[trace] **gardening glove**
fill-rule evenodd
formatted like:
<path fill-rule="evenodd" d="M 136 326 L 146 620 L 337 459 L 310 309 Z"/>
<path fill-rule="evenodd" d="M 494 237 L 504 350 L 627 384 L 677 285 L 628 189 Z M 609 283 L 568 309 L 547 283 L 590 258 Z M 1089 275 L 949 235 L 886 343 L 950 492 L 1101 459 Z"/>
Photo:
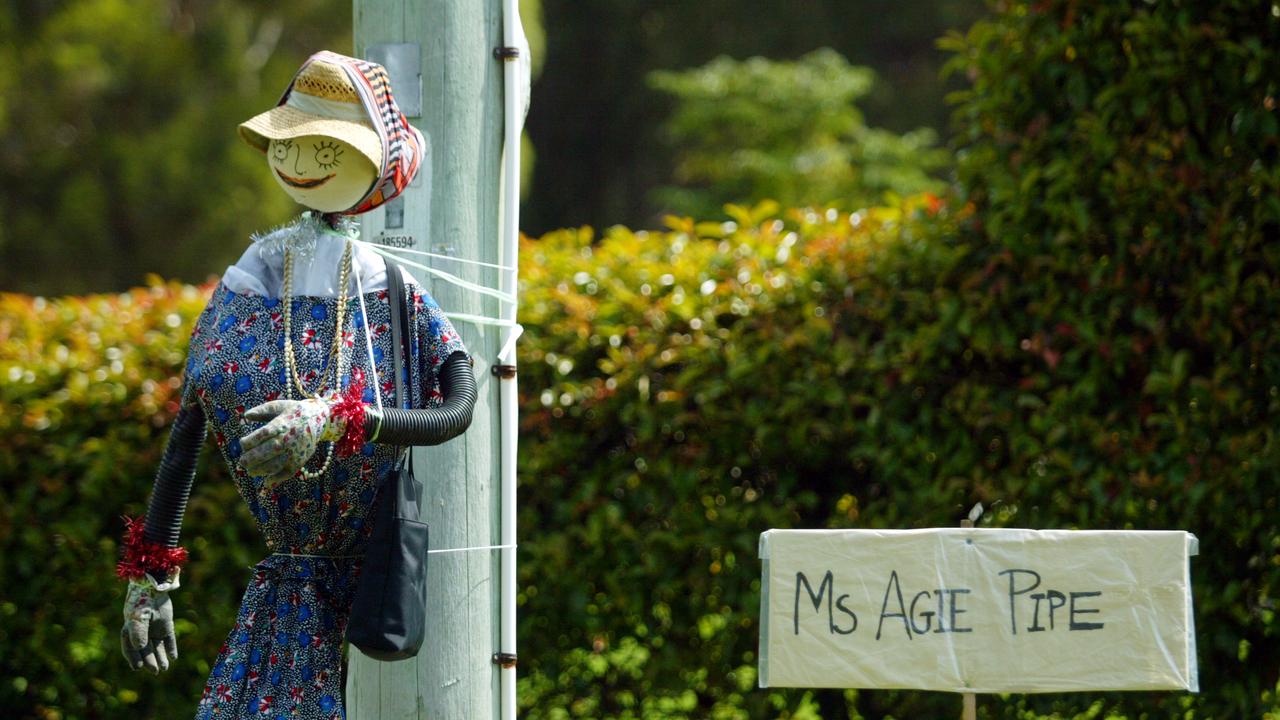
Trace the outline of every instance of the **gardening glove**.
<path fill-rule="evenodd" d="M 134 670 L 145 667 L 155 674 L 168 669 L 171 662 L 178 658 L 172 606 L 168 592 L 179 587 L 179 569 L 174 569 L 163 582 L 157 582 L 152 575 L 130 580 L 123 610 L 124 622 L 121 632 L 121 643 L 124 656 Z"/>
<path fill-rule="evenodd" d="M 268 423 L 240 440 L 242 454 L 238 464 L 251 475 L 264 477 L 264 490 L 268 491 L 296 474 L 313 455 L 319 441 L 335 441 L 341 438 L 346 428 L 346 420 L 333 413 L 333 398 L 298 400 L 275 400 L 258 405 L 245 413 L 245 420 Z"/>

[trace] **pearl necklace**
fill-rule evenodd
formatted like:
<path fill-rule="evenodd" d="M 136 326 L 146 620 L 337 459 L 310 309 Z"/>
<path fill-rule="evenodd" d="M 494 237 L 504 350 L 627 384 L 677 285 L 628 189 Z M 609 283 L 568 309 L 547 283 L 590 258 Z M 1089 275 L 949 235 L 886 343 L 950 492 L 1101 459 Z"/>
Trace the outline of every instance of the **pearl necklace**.
<path fill-rule="evenodd" d="M 328 372 L 323 374 L 314 394 L 308 392 L 298 372 L 291 338 L 292 322 L 293 255 L 290 247 L 286 246 L 283 263 L 283 319 L 285 362 L 287 373 L 285 395 L 290 400 L 295 386 L 300 396 L 305 399 L 323 400 L 323 396 L 328 386 Z M 342 338 L 348 301 L 348 284 L 352 263 L 352 244 L 349 238 L 345 241 L 344 252 L 340 263 L 339 278 L 339 291 L 336 314 L 336 324 L 333 344 L 327 361 L 334 367 L 334 390 L 339 386 L 344 373 L 343 368 Z M 316 479 L 327 471 L 333 459 L 335 443 L 330 442 L 325 461 L 319 470 L 312 472 L 303 467 L 299 471 L 305 479 Z"/>

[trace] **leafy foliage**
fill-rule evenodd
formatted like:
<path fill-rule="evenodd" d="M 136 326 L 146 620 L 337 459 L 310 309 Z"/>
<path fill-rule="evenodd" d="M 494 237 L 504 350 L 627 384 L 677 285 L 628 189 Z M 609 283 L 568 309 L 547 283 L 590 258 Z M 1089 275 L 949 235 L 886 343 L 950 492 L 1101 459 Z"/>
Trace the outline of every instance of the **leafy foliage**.
<path fill-rule="evenodd" d="M 921 214 L 857 213 L 859 234 L 845 215 L 735 211 L 730 228 L 677 221 L 671 233 L 635 234 L 617 228 L 596 243 L 578 233 L 544 238 L 527 299 L 546 368 L 522 366 L 526 384 L 547 383 L 545 418 L 524 467 L 571 501 L 529 506 L 526 521 L 542 528 L 535 557 L 566 533 L 556 552 L 579 571 L 573 577 L 527 574 L 534 636 L 558 639 L 564 658 L 534 669 L 560 685 L 529 683 L 529 715 L 643 717 L 626 699 L 699 694 L 697 717 L 725 704 L 754 657 L 754 568 L 742 569 L 764 527 L 952 525 L 975 499 L 995 508 L 989 524 L 1043 527 L 1190 529 L 1206 551 L 1194 564 L 1202 693 L 983 698 L 990 716 L 1253 717 L 1276 710 L 1280 530 L 1276 518 L 1280 383 L 1277 337 L 1280 214 L 1275 81 L 1277 20 L 1268 8 L 1245 3 L 1199 5 L 1118 3 L 1085 11 L 1070 1 L 1002 4 L 996 17 L 944 42 L 974 87 L 956 97 L 959 187 Z M 953 714 L 954 700 L 912 693 L 816 694 L 820 714 L 932 717 Z M 574 651 L 589 642 L 605 651 L 630 637 L 651 649 L 644 663 L 581 662 Z M 741 699 L 748 717 L 801 711 L 804 696 L 756 692 Z"/>
<path fill-rule="evenodd" d="M 1279 366 L 1250 364 L 1228 353 L 1197 381 L 1174 348 L 1149 339 L 1143 327 L 1105 325 L 1105 318 L 1043 316 L 1047 304 L 1010 307 L 1002 299 L 1021 285 L 1052 299 L 1062 266 L 1029 278 L 986 253 L 977 206 L 925 197 L 902 206 L 846 213 L 730 207 L 733 220 L 722 225 L 673 219 L 670 233 L 635 233 L 616 227 L 596 241 L 587 230 L 551 234 L 530 248 L 523 320 L 530 329 L 521 380 L 544 407 L 526 407 L 523 528 L 537 528 L 523 546 L 524 635 L 554 641 L 562 656 L 552 663 L 539 647 L 522 695 L 528 717 L 763 717 L 796 713 L 812 701 L 821 717 L 941 717 L 956 713 L 954 697 L 916 693 L 813 693 L 753 690 L 757 627 L 757 533 L 771 527 L 919 527 L 955 525 L 976 500 L 993 509 L 981 522 L 993 526 L 1193 530 L 1206 551 L 1193 562 L 1203 695 L 1133 694 L 982 698 L 991 718 L 1112 713 L 1114 717 L 1254 716 L 1273 703 L 1276 620 L 1270 610 L 1280 537 L 1274 511 Z M 1279 295 L 1274 286 L 1235 311 L 1270 358 L 1279 339 L 1261 332 Z M 1134 348 L 1162 361 L 1135 378 L 1132 363 L 1112 361 L 1097 347 Z M 691 710 L 651 711 L 658 699 L 687 697 L 698 697 Z M 1215 435 L 1208 447 L 1188 413 L 1208 413 Z M 1158 321 L 1176 323 L 1177 307 Z"/>
<path fill-rule="evenodd" d="M 1280 155 L 1274 71 L 1280 22 L 1267 7 L 1241 2 L 1090 5 L 1047 0 L 1003 5 L 995 18 L 945 40 L 974 89 L 957 97 L 957 189 L 857 211 L 730 205 L 727 223 L 672 218 L 663 232 L 565 230 L 525 244 L 522 317 L 521 700 L 527 718 L 946 717 L 958 712 L 954 696 L 907 692 L 755 690 L 758 532 L 771 527 L 950 527 L 977 500 L 994 509 L 980 521 L 989 526 L 1184 529 L 1197 533 L 1204 553 L 1192 562 L 1202 694 L 1149 693 L 982 697 L 985 718 L 1275 717 L 1280 663 L 1278 486 L 1280 409 Z M 130 294 L 46 301 L 13 295 L 0 299 L 0 472 L 0 564 L 10 590 L 0 602 L 0 704 L 24 717 L 167 717 L 193 705 L 259 543 L 212 462 L 193 500 L 185 534 L 193 549 L 190 603 L 181 603 L 184 661 L 161 681 L 131 674 L 114 654 L 120 587 L 110 577 L 117 514 L 140 511 L 161 446 L 187 329 L 202 303 L 201 292 L 158 283 Z"/>
<path fill-rule="evenodd" d="M 925 127 L 902 136 L 867 126 L 855 103 L 870 93 L 874 78 L 871 69 L 853 66 L 830 48 L 814 51 L 793 62 L 777 62 L 759 57 L 739 62 L 723 56 L 700 68 L 675 72 L 654 72 L 649 83 L 677 98 L 676 110 L 664 127 L 677 147 L 675 177 L 679 185 L 658 190 L 659 205 L 694 217 L 714 217 L 726 202 L 754 203 L 769 198 L 788 206 L 839 201 L 852 208 L 879 203 L 885 191 L 905 194 L 941 189 L 943 184 L 928 174 L 947 164 L 947 153 L 935 147 L 937 134 Z"/>
<path fill-rule="evenodd" d="M 1218 364 L 1212 393 L 1175 369 L 1174 350 L 1152 343 L 1147 353 L 1168 358 L 1170 382 L 1135 382 L 1128 369 L 1062 342 L 1092 335 L 1082 328 L 1036 339 L 1034 307 L 1009 317 L 999 298 L 1011 282 L 956 237 L 978 238 L 976 209 L 926 196 L 903 205 L 855 212 L 732 207 L 726 224 L 672 219 L 670 231 L 638 233 L 615 227 L 598 241 L 588 229 L 559 232 L 525 244 L 523 378 L 521 633 L 525 643 L 521 700 L 530 718 L 934 717 L 954 713 L 954 697 L 909 692 L 849 693 L 755 690 L 758 532 L 771 527 L 915 527 L 952 524 L 977 499 L 996 509 L 982 521 L 992 526 L 1190 528 L 1208 551 L 1193 565 L 1205 693 L 983 698 L 984 711 L 997 717 L 1095 716 L 1255 715 L 1273 701 L 1275 620 L 1266 604 L 1277 573 L 1273 491 L 1276 394 L 1249 389 L 1280 382 L 1276 368 Z M 181 603 L 183 662 L 160 681 L 130 672 L 114 652 L 120 586 L 111 576 L 119 514 L 140 512 L 161 447 L 187 332 L 208 291 L 159 284 L 124 295 L 42 300 L 5 295 L 1 317 L 0 468 L 17 482 L 0 496 L 0 554 L 12 592 L 0 609 L 5 706 L 70 718 L 165 715 L 193 705 L 260 543 L 217 462 L 203 470 L 183 534 L 195 554 Z M 1205 450 L 1192 423 L 1149 423 L 1150 418 L 1186 412 L 1190 397 L 1221 429 Z M 1098 336 L 1114 348 L 1143 341 L 1145 330 L 1126 326 Z M 1238 313 L 1244 322 L 1264 322 L 1267 315 L 1251 304 Z M 1268 358 L 1276 351 L 1274 334 L 1259 341 Z M 1239 422 L 1251 407 L 1259 421 Z M 1276 302 L 1274 287 L 1257 302 Z"/>
<path fill-rule="evenodd" d="M 273 105 L 302 61 L 319 48 L 351 53 L 351 2 L 287 0 L 266 5 L 246 0 L 183 3 L 175 0 L 80 0 L 68 3 L 6 3 L 0 10 L 0 215 L 0 288 L 46 295 L 126 288 L 140 284 L 149 272 L 198 282 L 232 262 L 243 248 L 238 239 L 288 218 L 297 208 L 270 178 L 261 155 L 237 138 L 236 125 Z M 544 41 L 539 0 L 524 0 L 520 5 L 538 69 Z"/>
<path fill-rule="evenodd" d="M 949 66 L 970 76 L 974 87 L 958 95 L 956 119 L 964 144 L 958 176 L 982 223 L 959 239 L 988 270 L 990 313 L 1017 332 L 1028 354 L 1038 356 L 1047 373 L 1020 379 L 1046 422 L 1033 437 L 1044 476 L 1074 481 L 1056 492 L 1058 512 L 1094 523 L 1100 504 L 1118 521 L 1191 528 L 1203 537 L 1216 580 L 1200 589 L 1202 684 L 1219 697 L 1218 716 L 1256 716 L 1256 698 L 1275 687 L 1280 628 L 1275 619 L 1280 541 L 1276 523 L 1280 362 L 1276 353 L 1277 272 L 1280 262 L 1280 126 L 1276 111 L 1279 21 L 1274 7 L 1245 2 L 1156 4 L 1122 2 L 1084 9 L 1071 2 L 1016 3 L 995 19 L 944 41 L 956 55 Z"/>
<path fill-rule="evenodd" d="M 0 701 L 8 715 L 21 718 L 170 717 L 191 714 L 217 648 L 232 624 L 239 597 L 262 547 L 221 464 L 207 451 L 200 462 L 200 490 L 189 505 L 186 544 L 197 559 L 184 570 L 183 587 L 175 596 L 180 662 L 159 679 L 129 670 L 120 655 L 118 634 L 124 585 L 113 576 L 124 514 L 141 515 L 177 404 L 178 376 L 191 326 L 205 304 L 208 289 L 154 282 L 151 286 L 118 295 L 46 300 L 15 295 L 0 295 L 0 471 L 0 572 L 8 588 L 0 602 Z"/>
<path fill-rule="evenodd" d="M 265 12 L 250 2 L 187 3 L 164 0 L 83 0 L 72 3 L 11 3 L 0 9 L 0 60 L 0 89 L 5 92 L 0 128 L 5 140 L 0 166 L 0 287 L 34 293 L 66 293 L 138 285 L 148 271 L 197 280 L 233 261 L 240 244 L 226 242 L 287 217 L 293 206 L 263 170 L 263 159 L 236 137 L 236 124 L 275 104 L 283 87 L 304 58 L 317 48 L 350 49 L 350 8 L 342 3 L 282 2 Z"/>
<path fill-rule="evenodd" d="M 651 227 L 660 223 L 668 197 L 651 191 L 658 185 L 672 183 L 673 154 L 661 126 L 671 116 L 673 98 L 648 84 L 652 71 L 678 71 L 705 65 L 721 55 L 739 59 L 761 56 L 775 60 L 795 60 L 817 48 L 830 47 L 855 65 L 872 67 L 882 79 L 858 104 L 870 125 L 901 134 L 923 126 L 943 131 L 948 118 L 945 93 L 963 86 L 962 78 L 939 79 L 938 72 L 947 56 L 935 46 L 935 39 L 951 28 L 965 28 L 985 14 L 983 0 L 807 0 L 798 3 L 773 0 L 667 0 L 658 3 L 629 0 L 543 0 L 548 29 L 547 69 L 536 85 L 527 128 L 539 155 L 528 200 L 521 212 L 522 229 L 538 236 L 557 228 L 576 225 Z"/>

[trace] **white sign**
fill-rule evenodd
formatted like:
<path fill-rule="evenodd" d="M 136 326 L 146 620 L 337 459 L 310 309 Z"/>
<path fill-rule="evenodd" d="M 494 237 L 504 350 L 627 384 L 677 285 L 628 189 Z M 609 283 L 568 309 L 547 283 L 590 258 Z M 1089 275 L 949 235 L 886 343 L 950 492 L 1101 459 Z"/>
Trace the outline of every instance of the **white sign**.
<path fill-rule="evenodd" d="M 759 683 L 765 687 L 896 688 L 979 693 L 1181 689 L 1198 691 L 1189 564 L 1199 545 L 1193 535 L 1179 531 L 1085 531 L 950 528 L 918 530 L 771 530 L 760 535 L 760 553 L 763 563 Z"/>

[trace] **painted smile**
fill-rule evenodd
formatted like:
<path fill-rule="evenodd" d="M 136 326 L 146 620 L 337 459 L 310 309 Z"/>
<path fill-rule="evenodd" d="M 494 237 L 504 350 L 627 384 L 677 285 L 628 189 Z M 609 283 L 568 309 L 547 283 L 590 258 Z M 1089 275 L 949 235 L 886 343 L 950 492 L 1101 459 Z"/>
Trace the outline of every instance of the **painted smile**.
<path fill-rule="evenodd" d="M 278 169 L 274 169 L 276 173 L 284 182 L 290 186 L 302 189 L 313 189 L 323 184 L 337 175 L 333 173 L 321 178 L 311 179 L 305 179 L 295 178 L 285 174 Z"/>

